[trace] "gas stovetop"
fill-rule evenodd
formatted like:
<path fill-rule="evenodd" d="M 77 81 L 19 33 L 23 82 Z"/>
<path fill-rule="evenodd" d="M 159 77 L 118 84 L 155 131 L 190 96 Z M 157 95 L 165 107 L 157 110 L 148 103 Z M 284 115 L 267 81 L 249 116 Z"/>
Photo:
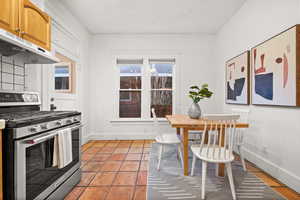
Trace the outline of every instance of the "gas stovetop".
<path fill-rule="evenodd" d="M 0 118 L 11 121 L 24 120 L 30 120 L 38 118 L 43 118 L 51 116 L 59 115 L 67 113 L 70 113 L 66 111 L 30 111 L 28 112 L 20 112 L 12 113 L 0 114 Z"/>
<path fill-rule="evenodd" d="M 17 112 L 0 114 L 0 119 L 4 119 L 6 122 L 6 127 L 10 128 L 14 128 L 19 127 L 32 125 L 61 119 L 77 115 L 80 115 L 80 113 L 76 111 L 30 111 L 26 112 Z"/>
<path fill-rule="evenodd" d="M 60 128 L 67 126 L 80 123 L 81 119 L 81 113 L 76 111 L 41 111 L 40 107 L 41 103 L 38 93 L 30 92 L 16 92 L 0 91 L 0 119 L 5 119 L 5 132 L 12 129 L 14 134 L 13 138 L 20 138 Z"/>

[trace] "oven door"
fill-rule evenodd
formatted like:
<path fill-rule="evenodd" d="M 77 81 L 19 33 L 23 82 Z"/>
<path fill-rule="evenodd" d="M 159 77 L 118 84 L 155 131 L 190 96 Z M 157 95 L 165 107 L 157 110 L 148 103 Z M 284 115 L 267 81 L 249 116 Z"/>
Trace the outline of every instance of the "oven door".
<path fill-rule="evenodd" d="M 48 196 L 61 184 L 77 170 L 80 168 L 80 161 L 81 129 L 82 125 L 80 124 L 73 125 L 45 133 L 40 135 L 16 141 L 15 150 L 15 164 L 14 168 L 15 180 L 15 199 L 24 199 L 28 200 L 39 199 L 44 199 Z M 66 129 L 67 128 L 71 128 L 72 140 L 72 154 L 73 159 L 72 162 L 63 168 L 54 167 L 52 166 L 53 156 L 54 138 L 60 130 Z"/>

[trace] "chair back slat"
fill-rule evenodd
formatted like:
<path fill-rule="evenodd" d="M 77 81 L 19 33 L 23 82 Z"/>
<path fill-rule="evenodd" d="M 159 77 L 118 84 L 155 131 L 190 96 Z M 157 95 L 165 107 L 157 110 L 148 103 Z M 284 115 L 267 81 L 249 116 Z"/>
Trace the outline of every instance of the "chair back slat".
<path fill-rule="evenodd" d="M 211 120 L 210 127 L 210 131 L 209 129 L 207 140 L 207 141 L 209 145 L 211 141 L 211 137 L 213 129 L 213 123 Z M 209 151 L 206 152 L 207 156 L 209 156 Z"/>
<path fill-rule="evenodd" d="M 243 123 L 249 124 L 249 119 L 250 111 L 249 109 L 245 109 L 233 108 L 232 110 L 231 108 L 231 112 L 234 114 L 236 114 L 240 115 L 240 120 L 239 118 L 238 122 Z M 239 145 L 243 143 L 244 135 L 244 131 L 245 133 L 246 129 L 241 129 L 241 128 L 237 130 L 236 129 L 236 133 L 235 144 Z"/>
<path fill-rule="evenodd" d="M 223 135 L 225 129 L 227 128 L 223 126 L 225 125 L 223 120 L 220 125 L 221 126 L 218 136 L 219 141 L 219 145 L 217 146 L 221 146 L 222 145 L 223 137 L 224 133 Z M 219 157 L 221 157 L 221 151 L 219 151 L 218 154 Z"/>
<path fill-rule="evenodd" d="M 236 124 L 237 123 L 233 121 L 230 125 L 230 131 L 228 135 L 228 141 L 229 139 L 228 144 L 229 151 L 227 152 L 232 152 L 233 150 L 233 146 L 234 142 L 235 134 L 234 135 L 236 128 L 235 130 Z M 228 156 L 227 158 L 229 158 Z"/>
<path fill-rule="evenodd" d="M 229 121 L 227 122 L 226 120 L 224 124 L 225 124 L 224 134 L 225 133 L 223 137 L 224 137 L 224 147 L 227 148 L 228 148 L 228 139 L 230 132 L 230 125 Z M 227 159 L 226 155 L 226 151 L 222 152 L 225 154 L 222 156 L 225 156 L 223 157 Z"/>
<path fill-rule="evenodd" d="M 212 152 L 213 156 L 214 158 L 216 153 L 217 139 L 217 135 L 219 134 L 213 134 L 213 154 Z M 215 130 L 218 130 L 218 123 L 216 123 L 215 126 Z"/>
<path fill-rule="evenodd" d="M 159 126 L 157 116 L 154 108 L 152 108 L 151 111 L 153 119 L 154 131 L 156 134 L 157 135 L 161 135 L 161 132 L 159 130 Z"/>
<path fill-rule="evenodd" d="M 235 139 L 236 126 L 236 122 L 239 118 L 239 115 L 225 114 L 217 114 L 213 115 L 205 115 L 203 118 L 205 126 L 204 127 L 204 133 L 201 139 L 200 144 L 199 155 L 206 155 L 204 156 L 211 160 L 229 159 L 232 155 L 234 139 Z M 208 143 L 206 145 L 205 139 Z"/>
<path fill-rule="evenodd" d="M 208 133 L 207 128 L 207 123 L 205 123 L 204 126 L 203 134 L 202 139 L 200 142 L 200 153 L 202 150 L 204 145 L 205 139 L 207 136 L 207 131 Z"/>

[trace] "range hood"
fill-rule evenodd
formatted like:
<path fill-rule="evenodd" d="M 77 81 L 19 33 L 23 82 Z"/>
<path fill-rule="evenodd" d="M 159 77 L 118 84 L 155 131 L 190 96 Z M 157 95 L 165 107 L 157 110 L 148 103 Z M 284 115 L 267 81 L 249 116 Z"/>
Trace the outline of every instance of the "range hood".
<path fill-rule="evenodd" d="M 59 62 L 59 61 L 52 53 L 41 48 L 36 45 L 29 42 L 20 38 L 13 34 L 2 29 L 0 29 L 0 55 L 5 56 L 12 56 L 16 55 L 21 56 L 24 58 L 24 62 L 27 64 L 51 64 Z"/>

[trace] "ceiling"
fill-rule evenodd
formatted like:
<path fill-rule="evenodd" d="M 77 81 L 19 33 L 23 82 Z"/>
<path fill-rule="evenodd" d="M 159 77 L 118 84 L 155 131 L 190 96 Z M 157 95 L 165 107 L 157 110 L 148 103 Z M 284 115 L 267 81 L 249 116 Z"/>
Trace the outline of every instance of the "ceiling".
<path fill-rule="evenodd" d="M 160 34 L 175 33 L 216 33 L 229 18 L 241 7 L 245 0 L 61 0 L 69 9 L 91 33 L 97 34 L 102 33 L 148 33 Z"/>

